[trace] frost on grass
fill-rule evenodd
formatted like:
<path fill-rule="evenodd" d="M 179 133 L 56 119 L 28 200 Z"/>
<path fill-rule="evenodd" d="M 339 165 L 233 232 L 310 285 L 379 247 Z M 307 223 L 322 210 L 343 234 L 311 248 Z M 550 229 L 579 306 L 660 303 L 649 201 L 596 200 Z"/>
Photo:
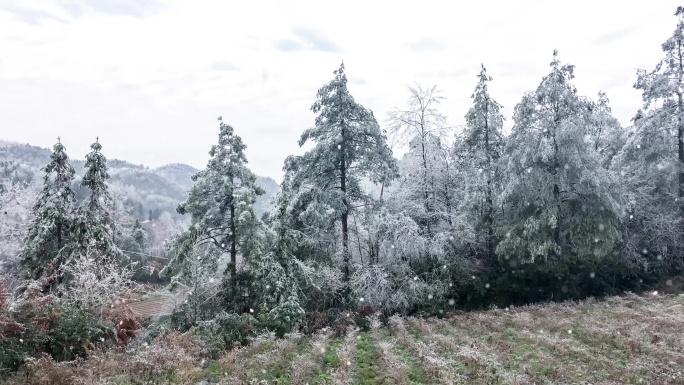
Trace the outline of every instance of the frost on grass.
<path fill-rule="evenodd" d="M 356 353 L 356 345 L 358 333 L 358 329 L 352 329 L 346 335 L 342 346 L 339 351 L 338 355 L 339 359 L 342 364 L 337 368 L 332 371 L 333 384 L 347 384 L 351 383 L 351 364 L 354 360 L 354 357 Z"/>

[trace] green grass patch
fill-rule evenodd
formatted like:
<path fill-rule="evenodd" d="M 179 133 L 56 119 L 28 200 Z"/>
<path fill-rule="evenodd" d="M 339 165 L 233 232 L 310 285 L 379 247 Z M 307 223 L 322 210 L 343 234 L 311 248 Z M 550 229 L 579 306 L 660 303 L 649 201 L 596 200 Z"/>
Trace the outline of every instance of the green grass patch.
<path fill-rule="evenodd" d="M 343 338 L 336 338 L 331 343 L 327 349 L 326 349 L 322 358 L 322 365 L 317 371 L 316 377 L 313 380 L 313 384 L 333 384 L 333 379 L 331 373 L 333 369 L 340 367 L 341 363 L 338 353 L 344 341 Z"/>
<path fill-rule="evenodd" d="M 373 343 L 367 331 L 359 334 L 359 339 L 355 349 L 357 349 L 354 364 L 355 379 L 352 383 L 355 385 L 378 385 L 383 383 L 384 378 L 379 371 L 377 366 L 377 362 L 380 358 L 380 354 L 377 348 Z"/>

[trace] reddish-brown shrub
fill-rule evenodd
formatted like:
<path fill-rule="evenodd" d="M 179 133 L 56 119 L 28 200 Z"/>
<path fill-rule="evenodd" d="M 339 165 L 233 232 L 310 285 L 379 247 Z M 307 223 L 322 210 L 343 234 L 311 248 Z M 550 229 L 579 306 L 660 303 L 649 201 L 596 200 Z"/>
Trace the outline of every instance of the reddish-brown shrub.
<path fill-rule="evenodd" d="M 139 332 L 145 325 L 148 321 L 136 316 L 127 304 L 130 300 L 130 295 L 127 294 L 122 296 L 112 304 L 110 308 L 104 310 L 103 314 L 103 318 L 113 324 L 115 328 L 117 337 L 117 344 L 120 346 L 127 346 L 129 342 L 135 338 Z"/>
<path fill-rule="evenodd" d="M 328 314 L 323 312 L 313 311 L 307 315 L 302 325 L 301 329 L 304 334 L 312 334 L 326 327 L 330 324 L 330 318 Z"/>

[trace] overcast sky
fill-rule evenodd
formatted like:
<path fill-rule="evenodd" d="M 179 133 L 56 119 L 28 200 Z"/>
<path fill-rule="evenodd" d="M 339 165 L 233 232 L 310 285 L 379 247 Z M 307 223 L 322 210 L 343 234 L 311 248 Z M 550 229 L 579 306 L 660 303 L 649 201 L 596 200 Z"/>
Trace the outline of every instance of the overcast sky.
<path fill-rule="evenodd" d="M 447 98 L 441 109 L 454 125 L 463 124 L 481 62 L 494 78 L 490 92 L 503 106 L 509 128 L 513 109 L 524 92 L 534 90 L 548 70 L 554 48 L 558 49 L 560 61 L 576 65 L 576 84 L 581 94 L 594 97 L 600 89 L 607 92 L 615 115 L 625 126 L 641 105 L 641 94 L 632 88 L 637 67 L 652 70 L 661 56 L 660 44 L 673 32 L 677 21 L 674 13 L 679 1 L 671 0 L 617 2 L 609 0 L 550 1 L 546 0 L 496 1 L 340 1 L 68 0 L 0 0 L 0 139 L 51 147 L 59 134 L 71 158 L 83 158 L 97 135 L 107 157 L 155 166 L 178 161 L 203 169 L 218 132 L 218 115 L 246 141 L 249 162 L 254 172 L 281 180 L 283 159 L 288 155 L 301 153 L 296 141 L 303 130 L 313 125 L 315 116 L 309 109 L 319 88 L 334 77 L 332 73 L 344 59 L 350 90 L 357 101 L 373 111 L 382 126 L 391 108 L 403 106 L 407 97 L 405 86 L 417 81 L 425 85 L 438 84 Z"/>

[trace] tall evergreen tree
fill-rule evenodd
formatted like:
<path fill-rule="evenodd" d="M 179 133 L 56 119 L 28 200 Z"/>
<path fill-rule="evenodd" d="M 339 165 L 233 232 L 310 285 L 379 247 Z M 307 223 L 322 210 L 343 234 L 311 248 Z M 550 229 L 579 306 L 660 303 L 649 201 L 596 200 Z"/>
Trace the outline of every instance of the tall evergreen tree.
<path fill-rule="evenodd" d="M 142 252 L 146 249 L 147 235 L 146 231 L 142 227 L 138 218 L 136 218 L 132 231 L 132 237 L 138 247 L 138 251 Z"/>
<path fill-rule="evenodd" d="M 338 70 L 334 70 L 334 79 L 317 91 L 317 101 L 310 108 L 317 115 L 314 127 L 306 130 L 299 139 L 300 147 L 311 141 L 316 145 L 297 160 L 289 160 L 287 164 L 297 164 L 295 184 L 301 186 L 296 199 L 307 200 L 306 209 L 300 216 L 308 226 L 318 227 L 328 223 L 341 222 L 343 267 L 345 280 L 349 279 L 351 256 L 349 248 L 349 218 L 355 203 L 369 199 L 360 186 L 361 178 L 367 178 L 374 183 L 386 183 L 397 175 L 397 166 L 386 140 L 372 112 L 356 102 L 347 88 L 347 81 L 343 62 Z"/>
<path fill-rule="evenodd" d="M 462 146 L 458 146 L 459 156 L 462 160 L 464 174 L 466 182 L 466 193 L 462 202 L 466 210 L 478 216 L 474 228 L 483 229 L 487 255 L 489 259 L 494 256 L 495 247 L 494 230 L 495 200 L 498 190 L 501 173 L 499 167 L 499 161 L 503 148 L 503 141 L 502 130 L 504 118 L 500 111 L 502 106 L 490 97 L 487 83 L 493 80 L 482 64 L 478 83 L 472 96 L 473 105 L 466 115 L 466 126 L 462 135 Z"/>
<path fill-rule="evenodd" d="M 672 170 L 677 173 L 679 200 L 684 199 L 684 102 L 683 98 L 684 90 L 684 7 L 679 6 L 674 14 L 680 18 L 674 33 L 662 45 L 665 56 L 656 66 L 652 72 L 638 70 L 635 88 L 642 91 L 642 97 L 645 103 L 643 117 L 650 120 L 658 120 L 657 124 L 650 124 L 652 130 L 642 135 L 650 135 L 655 142 L 663 141 L 670 142 L 675 141 L 677 150 L 676 160 L 677 164 Z M 663 148 L 665 152 L 664 156 L 669 158 L 674 151 L 674 144 L 670 150 Z M 661 140 L 654 139 L 662 136 Z"/>
<path fill-rule="evenodd" d="M 41 170 L 45 172 L 43 180 L 43 188 L 32 210 L 32 221 L 30 225 L 24 249 L 21 256 L 21 262 L 30 279 L 38 279 L 59 272 L 61 266 L 67 262 L 65 247 L 71 243 L 70 228 L 72 224 L 76 202 L 74 192 L 72 188 L 75 172 L 74 168 L 70 165 L 65 148 L 58 139 L 58 143 L 54 144 L 50 163 Z M 61 282 L 62 277 L 58 277 L 57 284 Z"/>
<path fill-rule="evenodd" d="M 112 216 L 113 206 L 113 201 L 108 189 L 106 182 L 109 177 L 107 170 L 107 159 L 101 152 L 102 146 L 98 139 L 91 146 L 91 151 L 86 155 L 84 176 L 81 181 L 81 187 L 88 189 L 89 195 L 79 208 L 73 228 L 79 247 L 72 252 L 83 254 L 88 250 L 89 246 L 100 255 L 110 258 L 121 263 L 124 255 L 115 243 L 115 224 Z"/>
<path fill-rule="evenodd" d="M 507 208 L 508 226 L 496 251 L 500 256 L 517 258 L 523 263 L 548 263 L 551 269 L 563 269 L 572 261 L 596 261 L 611 255 L 619 236 L 617 231 L 619 207 L 615 198 L 613 176 L 601 167 L 599 156 L 592 146 L 587 146 L 584 140 L 588 114 L 586 102 L 579 97 L 572 83 L 574 69 L 572 65 L 561 65 L 555 50 L 550 74 L 545 76 L 535 92 L 526 94 L 515 109 L 513 133 L 508 142 L 508 184 L 503 193 Z"/>
<path fill-rule="evenodd" d="M 684 264 L 681 256 L 684 251 L 684 234 L 682 227 L 684 215 L 684 104 L 683 100 L 684 84 L 684 7 L 679 6 L 675 14 L 679 19 L 674 32 L 661 46 L 666 56 L 656 64 L 654 71 L 638 70 L 635 88 L 641 91 L 644 104 L 633 119 L 634 125 L 633 133 L 610 166 L 619 173 L 623 186 L 625 248 L 624 255 L 625 265 L 654 277 L 667 272 L 670 267 L 681 268 Z"/>
<path fill-rule="evenodd" d="M 240 137 L 235 134 L 233 128 L 222 121 L 219 116 L 220 128 L 218 144 L 213 145 L 209 153 L 211 157 L 206 168 L 192 177 L 194 184 L 186 201 L 179 205 L 177 211 L 181 214 L 191 214 L 191 228 L 180 237 L 174 264 L 181 264 L 195 246 L 209 243 L 230 256 L 225 277 L 233 296 L 237 287 L 237 259 L 239 255 L 247 261 L 259 246 L 258 241 L 264 238 L 257 235 L 263 225 L 252 208 L 257 197 L 266 193 L 256 182 L 256 176 L 247 166 L 247 159 L 245 153 L 246 146 Z"/>

